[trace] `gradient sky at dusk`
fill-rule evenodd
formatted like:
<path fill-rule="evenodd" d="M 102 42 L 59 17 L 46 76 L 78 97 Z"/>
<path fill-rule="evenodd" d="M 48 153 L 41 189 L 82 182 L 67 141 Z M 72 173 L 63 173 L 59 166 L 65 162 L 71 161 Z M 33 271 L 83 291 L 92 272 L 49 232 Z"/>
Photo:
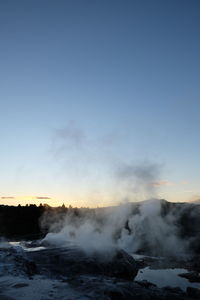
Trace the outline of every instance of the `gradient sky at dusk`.
<path fill-rule="evenodd" d="M 118 169 L 123 165 L 152 165 L 159 169 L 152 183 L 155 195 L 171 201 L 188 201 L 200 197 L 200 159 L 199 155 L 200 141 L 200 2 L 196 0 L 154 0 L 122 1 L 115 0 L 27 1 L 1 0 L 0 7 L 0 132 L 1 139 L 0 162 L 0 195 L 2 204 L 35 203 L 46 202 L 53 205 L 65 203 L 79 206 L 104 205 L 120 201 L 126 185 L 119 182 Z M 134 194 L 129 198 L 134 201 Z"/>

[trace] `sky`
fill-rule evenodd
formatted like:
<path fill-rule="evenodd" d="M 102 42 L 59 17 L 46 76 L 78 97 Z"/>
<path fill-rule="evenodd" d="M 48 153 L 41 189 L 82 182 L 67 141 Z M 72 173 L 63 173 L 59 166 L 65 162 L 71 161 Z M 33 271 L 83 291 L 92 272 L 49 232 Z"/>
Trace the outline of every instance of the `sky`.
<path fill-rule="evenodd" d="M 2 0 L 0 6 L 0 133 L 1 140 L 0 157 L 0 204 L 48 203 L 55 206 L 63 204 L 75 206 L 100 206 L 116 204 L 121 201 L 134 201 L 150 197 L 164 198 L 170 201 L 190 201 L 200 198 L 200 160 L 199 156 L 200 142 L 199 136 L 200 96 L 200 2 L 196 0 L 130 0 L 86 0 L 46 1 L 30 0 L 26 1 Z"/>

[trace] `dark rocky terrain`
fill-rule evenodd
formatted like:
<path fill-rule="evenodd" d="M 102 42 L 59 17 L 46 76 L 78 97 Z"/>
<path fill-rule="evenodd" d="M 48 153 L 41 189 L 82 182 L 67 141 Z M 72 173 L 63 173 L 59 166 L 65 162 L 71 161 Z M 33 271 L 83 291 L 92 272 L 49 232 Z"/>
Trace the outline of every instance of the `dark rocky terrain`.
<path fill-rule="evenodd" d="M 141 261 L 136 261 L 123 250 L 118 250 L 113 257 L 108 259 L 97 256 L 87 256 L 82 250 L 75 248 L 49 248 L 33 251 L 37 248 L 32 248 L 29 243 L 29 250 L 25 251 L 19 246 L 5 246 L 0 249 L 0 299 L 5 300 L 26 299 L 27 295 L 26 291 L 30 291 L 29 299 L 36 299 L 31 294 L 33 289 L 38 287 L 39 295 L 37 299 L 49 300 L 52 299 L 112 299 L 146 299 L 150 300 L 157 299 L 173 299 L 180 300 L 199 299 L 200 290 L 190 287 L 184 292 L 179 288 L 172 288 L 170 287 L 160 288 L 148 281 L 138 281 L 134 279 L 140 267 Z M 156 262 L 152 259 L 151 263 L 144 258 L 142 263 L 156 267 Z"/>

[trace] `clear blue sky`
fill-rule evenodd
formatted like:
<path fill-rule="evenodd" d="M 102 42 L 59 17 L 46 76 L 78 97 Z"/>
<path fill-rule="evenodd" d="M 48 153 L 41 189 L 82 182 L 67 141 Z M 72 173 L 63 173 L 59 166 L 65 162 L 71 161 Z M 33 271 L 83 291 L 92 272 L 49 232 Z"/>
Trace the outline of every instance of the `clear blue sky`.
<path fill-rule="evenodd" d="M 140 164 L 145 162 L 162 165 L 158 181 L 160 182 L 159 195 L 173 201 L 189 200 L 200 197 L 200 159 L 199 155 L 200 141 L 200 2 L 196 0 L 152 0 L 124 1 L 112 0 L 30 1 L 1 0 L 0 5 L 0 133 L 1 140 L 0 159 L 0 197 L 15 197 L 15 199 L 0 199 L 2 203 L 18 204 L 29 197 L 48 197 L 53 198 L 44 200 L 33 198 L 32 202 L 69 203 L 76 205 L 98 205 L 105 204 L 108 198 L 114 201 L 116 179 L 115 168 L 121 164 Z"/>

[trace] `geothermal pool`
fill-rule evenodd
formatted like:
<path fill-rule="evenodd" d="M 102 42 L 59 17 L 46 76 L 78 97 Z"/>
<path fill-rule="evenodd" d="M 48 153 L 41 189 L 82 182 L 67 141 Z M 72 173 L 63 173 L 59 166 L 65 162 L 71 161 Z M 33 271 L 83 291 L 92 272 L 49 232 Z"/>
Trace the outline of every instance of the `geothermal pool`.
<path fill-rule="evenodd" d="M 186 291 L 187 287 L 191 287 L 200 289 L 200 283 L 190 282 L 185 278 L 178 276 L 180 274 L 187 273 L 188 271 L 189 270 L 179 268 L 169 269 L 150 269 L 149 267 L 145 267 L 145 268 L 139 270 L 138 274 L 135 279 L 137 281 L 145 280 L 157 285 L 160 288 L 168 286 L 173 287 L 178 287 L 182 289 L 184 291 Z"/>

